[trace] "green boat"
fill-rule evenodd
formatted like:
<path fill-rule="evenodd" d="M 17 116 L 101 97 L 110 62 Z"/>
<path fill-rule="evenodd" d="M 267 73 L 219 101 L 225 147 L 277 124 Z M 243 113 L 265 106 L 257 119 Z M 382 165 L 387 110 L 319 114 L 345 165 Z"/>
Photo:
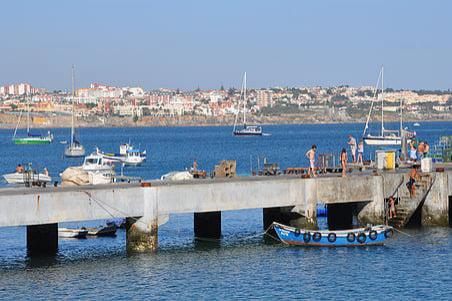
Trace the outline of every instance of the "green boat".
<path fill-rule="evenodd" d="M 16 127 L 14 133 L 12 140 L 14 144 L 23 145 L 49 144 L 53 141 L 53 135 L 52 135 L 49 130 L 46 136 L 44 136 L 40 134 L 32 134 L 30 131 L 30 108 L 29 103 L 28 101 L 27 108 L 27 135 L 24 137 L 18 137 L 16 136 L 17 130 L 21 120 L 22 112 L 20 113 L 18 122 Z"/>
<path fill-rule="evenodd" d="M 17 138 L 13 138 L 14 145 L 15 144 L 50 144 L 53 140 L 53 135 L 49 133 L 48 134 L 47 136 L 35 135 L 31 135 L 27 137 Z"/>

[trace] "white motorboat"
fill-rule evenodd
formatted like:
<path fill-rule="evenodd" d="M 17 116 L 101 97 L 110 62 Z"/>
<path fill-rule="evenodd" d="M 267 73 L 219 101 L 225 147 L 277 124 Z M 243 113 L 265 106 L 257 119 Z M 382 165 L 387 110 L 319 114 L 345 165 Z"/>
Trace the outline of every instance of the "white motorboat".
<path fill-rule="evenodd" d="M 85 157 L 82 167 L 83 170 L 88 171 L 109 171 L 113 170 L 113 165 L 109 161 L 104 159 L 103 155 L 97 152 Z"/>
<path fill-rule="evenodd" d="M 58 228 L 58 236 L 64 238 L 86 238 L 87 234 L 88 234 L 88 230 L 84 228 L 78 229 L 60 228 Z"/>
<path fill-rule="evenodd" d="M 75 96 L 74 79 L 74 66 L 72 66 L 72 112 L 71 133 L 71 140 L 69 145 L 65 148 L 64 155 L 67 157 L 81 157 L 85 155 L 85 149 L 81 143 L 76 139 L 75 134 L 75 109 L 74 100 Z"/>
<path fill-rule="evenodd" d="M 381 81 L 381 91 L 378 98 L 381 98 L 381 130 L 379 135 L 373 135 L 369 133 L 366 134 L 374 105 L 374 101 L 372 101 L 368 116 L 366 122 L 362 137 L 364 142 L 368 145 L 377 146 L 398 146 L 402 144 L 402 137 L 405 137 L 409 139 L 414 137 L 416 135 L 412 132 L 410 132 L 403 128 L 403 121 L 402 98 L 400 101 L 400 130 L 389 130 L 385 129 L 384 124 L 384 70 L 382 66 L 381 68 L 377 83 L 374 93 L 374 98 L 377 98 L 377 92 L 378 94 L 380 79 Z"/>
<path fill-rule="evenodd" d="M 142 151 L 136 148 L 129 143 L 120 145 L 120 154 L 110 153 L 105 153 L 96 148 L 97 155 L 101 155 L 106 162 L 113 163 L 121 163 L 125 165 L 139 165 L 146 161 L 147 155 L 146 150 Z"/>
<path fill-rule="evenodd" d="M 27 172 L 19 173 L 17 172 L 8 174 L 4 174 L 3 177 L 8 184 L 22 184 L 31 183 L 35 182 L 48 183 L 52 181 L 52 178 L 49 176 L 41 173 L 37 173 L 33 171 L 25 171 Z"/>
<path fill-rule="evenodd" d="M 237 111 L 234 124 L 233 131 L 233 135 L 236 136 L 262 136 L 263 134 L 262 127 L 260 126 L 253 125 L 251 126 L 246 124 L 246 110 L 247 110 L 246 106 L 247 102 L 246 95 L 246 72 L 245 72 L 243 77 L 241 93 L 241 98 L 243 94 L 243 127 L 238 129 L 237 125 L 238 117 L 240 112 L 239 108 Z"/>

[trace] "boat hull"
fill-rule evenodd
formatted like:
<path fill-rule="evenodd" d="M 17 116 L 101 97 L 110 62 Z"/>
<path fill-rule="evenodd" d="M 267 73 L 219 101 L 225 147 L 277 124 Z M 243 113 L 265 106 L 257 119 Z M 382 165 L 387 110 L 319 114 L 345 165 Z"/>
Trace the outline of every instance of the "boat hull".
<path fill-rule="evenodd" d="M 64 152 L 65 157 L 81 157 L 85 155 L 85 149 L 82 147 L 72 147 L 70 146 L 66 148 Z"/>
<path fill-rule="evenodd" d="M 8 184 L 25 184 L 25 182 L 44 182 L 48 183 L 52 181 L 51 177 L 43 174 L 23 173 L 9 173 L 11 174 L 7 174 L 3 175 L 3 177 Z"/>
<path fill-rule="evenodd" d="M 50 137 L 46 137 L 44 138 L 14 138 L 13 141 L 14 144 L 23 145 L 32 145 L 45 144 L 49 144 L 53 141 L 52 140 Z"/>
<path fill-rule="evenodd" d="M 274 223 L 273 226 L 280 240 L 284 243 L 290 245 L 324 247 L 346 247 L 369 246 L 374 246 L 383 245 L 386 239 L 391 237 L 393 233 L 392 227 L 386 226 L 376 226 L 369 228 L 354 229 L 342 231 L 322 231 L 297 229 L 293 227 L 286 226 L 278 223 Z"/>
<path fill-rule="evenodd" d="M 96 228 L 87 228 L 88 232 L 88 236 L 97 236 L 101 237 L 106 236 L 116 236 L 116 232 L 117 228 L 115 224 L 109 224 L 109 225 Z"/>
<path fill-rule="evenodd" d="M 62 238 L 86 238 L 87 234 L 88 234 L 88 230 L 84 229 L 72 229 L 62 228 L 58 228 L 58 236 Z"/>
<path fill-rule="evenodd" d="M 401 138 L 397 137 L 391 138 L 393 137 L 364 137 L 363 140 L 366 144 L 366 145 L 377 146 L 397 146 L 401 145 Z"/>

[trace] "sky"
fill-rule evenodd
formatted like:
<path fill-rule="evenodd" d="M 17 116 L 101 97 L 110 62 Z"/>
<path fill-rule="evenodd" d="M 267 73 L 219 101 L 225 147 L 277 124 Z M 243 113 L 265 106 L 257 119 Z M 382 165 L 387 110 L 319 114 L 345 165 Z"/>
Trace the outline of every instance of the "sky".
<path fill-rule="evenodd" d="M 200 0 L 182 1 L 90 0 L 68 1 L 54 0 L 27 1 L 17 0 L 13 1 L 1 0 L 0 5 L 0 85 L 26 81 L 35 86 L 50 89 L 71 89 L 71 64 L 76 66 L 76 86 L 85 88 L 91 81 L 121 86 L 140 86 L 148 90 L 157 88 L 206 89 L 225 87 L 239 87 L 243 72 L 247 72 L 248 86 L 256 88 L 282 86 L 324 86 L 345 85 L 358 86 L 375 84 L 381 64 L 385 66 L 385 86 L 399 89 L 452 89 L 452 1 L 384 0 L 279 1 L 253 0 L 204 1 Z"/>

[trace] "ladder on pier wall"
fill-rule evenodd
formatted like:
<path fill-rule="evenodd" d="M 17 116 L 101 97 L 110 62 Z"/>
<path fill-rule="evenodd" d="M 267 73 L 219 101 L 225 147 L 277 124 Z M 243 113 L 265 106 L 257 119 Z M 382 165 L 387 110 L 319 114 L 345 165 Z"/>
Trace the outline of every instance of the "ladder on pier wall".
<path fill-rule="evenodd" d="M 429 173 L 424 175 L 420 175 L 420 179 L 415 182 L 415 194 L 412 198 L 406 185 L 402 185 L 398 190 L 399 198 L 398 204 L 396 206 L 396 217 L 389 220 L 389 224 L 397 228 L 401 228 L 407 226 L 410 220 L 413 216 L 416 211 L 421 208 L 435 180 Z M 408 182 L 409 178 L 405 177 L 405 183 Z"/>

